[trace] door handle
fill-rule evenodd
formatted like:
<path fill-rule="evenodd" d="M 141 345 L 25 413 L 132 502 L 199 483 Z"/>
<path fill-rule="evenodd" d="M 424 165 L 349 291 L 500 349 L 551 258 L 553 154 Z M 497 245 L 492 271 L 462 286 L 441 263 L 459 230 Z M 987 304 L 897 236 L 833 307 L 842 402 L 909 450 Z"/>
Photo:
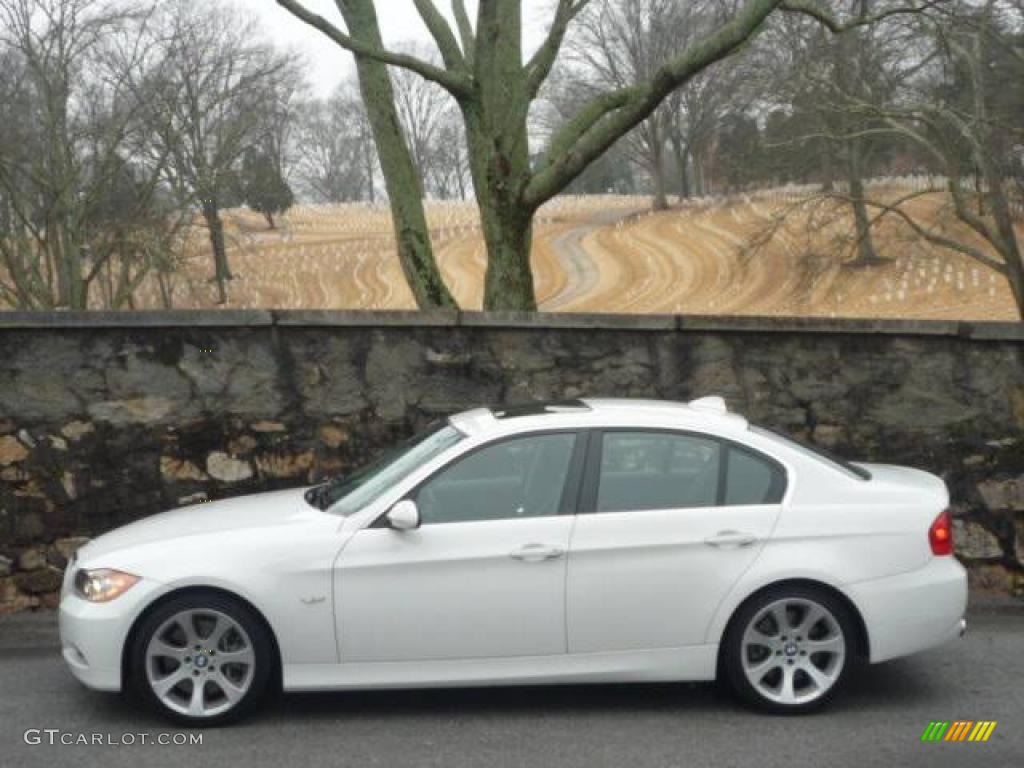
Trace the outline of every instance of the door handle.
<path fill-rule="evenodd" d="M 539 562 L 560 557 L 564 554 L 565 550 L 561 547 L 545 545 L 538 543 L 530 543 L 510 553 L 510 558 L 524 562 Z"/>
<path fill-rule="evenodd" d="M 707 545 L 715 547 L 728 548 L 738 548 L 747 547 L 753 544 L 758 540 L 756 536 L 752 534 L 733 530 L 724 530 L 708 537 L 704 540 Z"/>

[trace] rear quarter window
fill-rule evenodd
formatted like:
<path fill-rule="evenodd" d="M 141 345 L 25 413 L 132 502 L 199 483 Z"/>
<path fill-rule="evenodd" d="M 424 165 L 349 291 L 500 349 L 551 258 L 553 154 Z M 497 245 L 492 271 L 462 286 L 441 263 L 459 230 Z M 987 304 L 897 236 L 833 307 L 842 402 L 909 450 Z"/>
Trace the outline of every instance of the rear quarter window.
<path fill-rule="evenodd" d="M 786 488 L 786 478 L 784 470 L 773 461 L 749 451 L 730 445 L 728 452 L 724 498 L 724 505 L 742 505 L 776 504 L 781 502 Z"/>

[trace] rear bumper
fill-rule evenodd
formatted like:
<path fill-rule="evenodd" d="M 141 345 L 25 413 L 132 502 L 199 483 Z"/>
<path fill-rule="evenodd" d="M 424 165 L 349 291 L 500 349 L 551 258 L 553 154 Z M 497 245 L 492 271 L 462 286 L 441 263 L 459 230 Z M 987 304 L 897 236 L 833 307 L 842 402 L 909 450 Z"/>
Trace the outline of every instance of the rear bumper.
<path fill-rule="evenodd" d="M 934 557 L 925 567 L 905 574 L 846 585 L 845 591 L 858 607 L 865 622 L 869 640 L 871 662 L 875 663 L 936 647 L 963 635 L 966 630 L 967 580 L 966 571 L 954 557 Z"/>

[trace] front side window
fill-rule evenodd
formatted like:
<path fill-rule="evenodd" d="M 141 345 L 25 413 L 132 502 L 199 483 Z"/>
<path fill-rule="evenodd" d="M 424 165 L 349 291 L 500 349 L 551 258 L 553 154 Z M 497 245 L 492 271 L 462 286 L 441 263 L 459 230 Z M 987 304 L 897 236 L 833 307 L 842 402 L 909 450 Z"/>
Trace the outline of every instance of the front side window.
<path fill-rule="evenodd" d="M 439 456 L 465 438 L 464 434 L 448 423 L 444 423 L 427 430 L 351 474 L 331 480 L 307 494 L 307 500 L 322 509 L 327 509 L 336 514 L 349 515 L 364 508 L 420 467 Z"/>
<path fill-rule="evenodd" d="M 551 433 L 511 438 L 482 447 L 441 470 L 422 485 L 415 496 L 423 525 L 558 515 L 576 439 L 575 433 Z"/>
<path fill-rule="evenodd" d="M 603 512 L 668 509 L 715 506 L 718 502 L 719 475 L 722 449 L 719 441 L 698 436 L 663 432 L 608 432 L 603 434 L 596 511 Z"/>

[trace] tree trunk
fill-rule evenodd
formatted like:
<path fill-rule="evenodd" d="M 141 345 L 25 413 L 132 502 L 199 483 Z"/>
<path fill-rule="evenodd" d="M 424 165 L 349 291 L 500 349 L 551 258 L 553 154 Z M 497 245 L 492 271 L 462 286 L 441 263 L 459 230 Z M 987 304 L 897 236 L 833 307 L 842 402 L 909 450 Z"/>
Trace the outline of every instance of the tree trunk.
<path fill-rule="evenodd" d="M 832 146 L 826 141 L 821 143 L 822 148 L 820 165 L 822 177 L 821 180 L 821 188 L 822 192 L 827 193 L 834 191 L 835 185 L 835 167 L 832 150 Z"/>
<path fill-rule="evenodd" d="M 161 300 L 161 304 L 164 309 L 169 309 L 173 308 L 173 290 L 169 283 L 166 275 L 161 272 L 157 274 L 157 281 Z"/>
<path fill-rule="evenodd" d="M 1006 255 L 1007 277 L 1018 311 L 1021 320 L 1024 321 L 1024 261 L 1019 246 L 1014 238 L 1013 247 L 1015 253 Z"/>
<path fill-rule="evenodd" d="M 64 224 L 62 215 L 57 214 L 50 217 L 47 226 L 48 237 L 47 247 L 53 250 L 53 255 L 56 266 L 57 288 L 57 301 L 56 306 L 72 310 L 86 309 L 84 304 L 85 294 L 83 277 L 81 272 L 82 262 L 82 252 L 73 234 Z"/>
<path fill-rule="evenodd" d="M 483 308 L 487 310 L 535 311 L 537 307 L 530 261 L 533 209 L 522 200 L 531 175 L 527 121 L 530 102 L 521 73 L 521 0 L 496 0 L 480 4 L 477 40 L 494 40 L 495 44 L 477 45 L 475 67 L 481 81 L 492 85 L 481 89 L 479 101 L 460 103 L 466 129 L 470 169 L 477 197 L 488 259 L 485 277 Z"/>
<path fill-rule="evenodd" d="M 357 75 L 388 194 L 399 259 L 409 286 L 419 308 L 458 308 L 455 301 L 443 280 L 434 257 L 422 201 L 422 185 L 403 133 L 395 105 L 393 89 L 386 65 L 364 56 L 356 55 Z M 373 0 L 346 0 L 338 4 L 352 36 L 383 49 Z"/>
<path fill-rule="evenodd" d="M 858 267 L 875 265 L 882 261 L 875 250 L 872 234 L 870 217 L 867 210 L 861 167 L 860 147 L 858 139 L 849 139 L 847 143 L 847 163 L 849 194 L 855 222 L 855 231 L 857 255 L 847 266 Z"/>
<path fill-rule="evenodd" d="M 276 226 L 273 214 L 269 212 L 265 212 L 264 216 L 268 224 L 269 230 L 275 230 Z"/>
<path fill-rule="evenodd" d="M 213 254 L 215 270 L 214 278 L 217 284 L 218 292 L 218 303 L 223 304 L 227 303 L 226 282 L 233 278 L 230 268 L 226 252 L 223 223 L 220 216 L 219 207 L 214 199 L 203 200 L 202 213 L 207 224 Z"/>
<path fill-rule="evenodd" d="M 652 153 L 650 173 L 652 177 L 654 195 L 653 204 L 653 209 L 657 211 L 667 210 L 668 206 L 663 158 L 663 153 L 659 145 Z"/>
<path fill-rule="evenodd" d="M 371 204 L 375 203 L 374 167 L 373 162 L 373 154 L 371 146 L 372 137 L 362 132 L 364 128 L 361 128 L 361 142 L 363 149 L 363 155 L 365 167 L 367 194 L 367 198 Z"/>
<path fill-rule="evenodd" d="M 664 145 L 660 114 L 656 113 L 646 121 L 644 133 L 647 137 L 647 163 L 652 185 L 653 197 L 652 209 L 656 211 L 668 209 L 664 163 Z"/>
<path fill-rule="evenodd" d="M 690 198 L 692 193 L 689 169 L 689 147 L 683 143 L 679 137 L 674 135 L 672 139 L 673 153 L 676 164 L 677 172 L 680 184 L 680 198 L 685 199 Z"/>
<path fill-rule="evenodd" d="M 995 225 L 995 233 L 998 237 L 999 243 L 995 243 L 1006 265 L 1006 276 L 1022 320 L 1024 320 L 1024 259 L 1017 236 L 1012 214 L 1005 192 L 1004 180 L 1002 174 L 996 166 L 986 158 L 981 158 L 980 165 L 986 191 L 987 205 Z"/>
<path fill-rule="evenodd" d="M 488 257 L 484 291 L 484 310 L 510 310 L 533 311 L 537 309 L 530 258 L 532 242 L 532 213 L 527 211 L 501 211 L 481 205 L 480 209 L 482 226 Z"/>
<path fill-rule="evenodd" d="M 693 159 L 693 194 L 697 197 L 703 197 L 707 194 L 705 183 L 705 169 L 703 165 L 703 160 L 700 144 L 696 148 L 691 148 L 690 153 Z"/>

